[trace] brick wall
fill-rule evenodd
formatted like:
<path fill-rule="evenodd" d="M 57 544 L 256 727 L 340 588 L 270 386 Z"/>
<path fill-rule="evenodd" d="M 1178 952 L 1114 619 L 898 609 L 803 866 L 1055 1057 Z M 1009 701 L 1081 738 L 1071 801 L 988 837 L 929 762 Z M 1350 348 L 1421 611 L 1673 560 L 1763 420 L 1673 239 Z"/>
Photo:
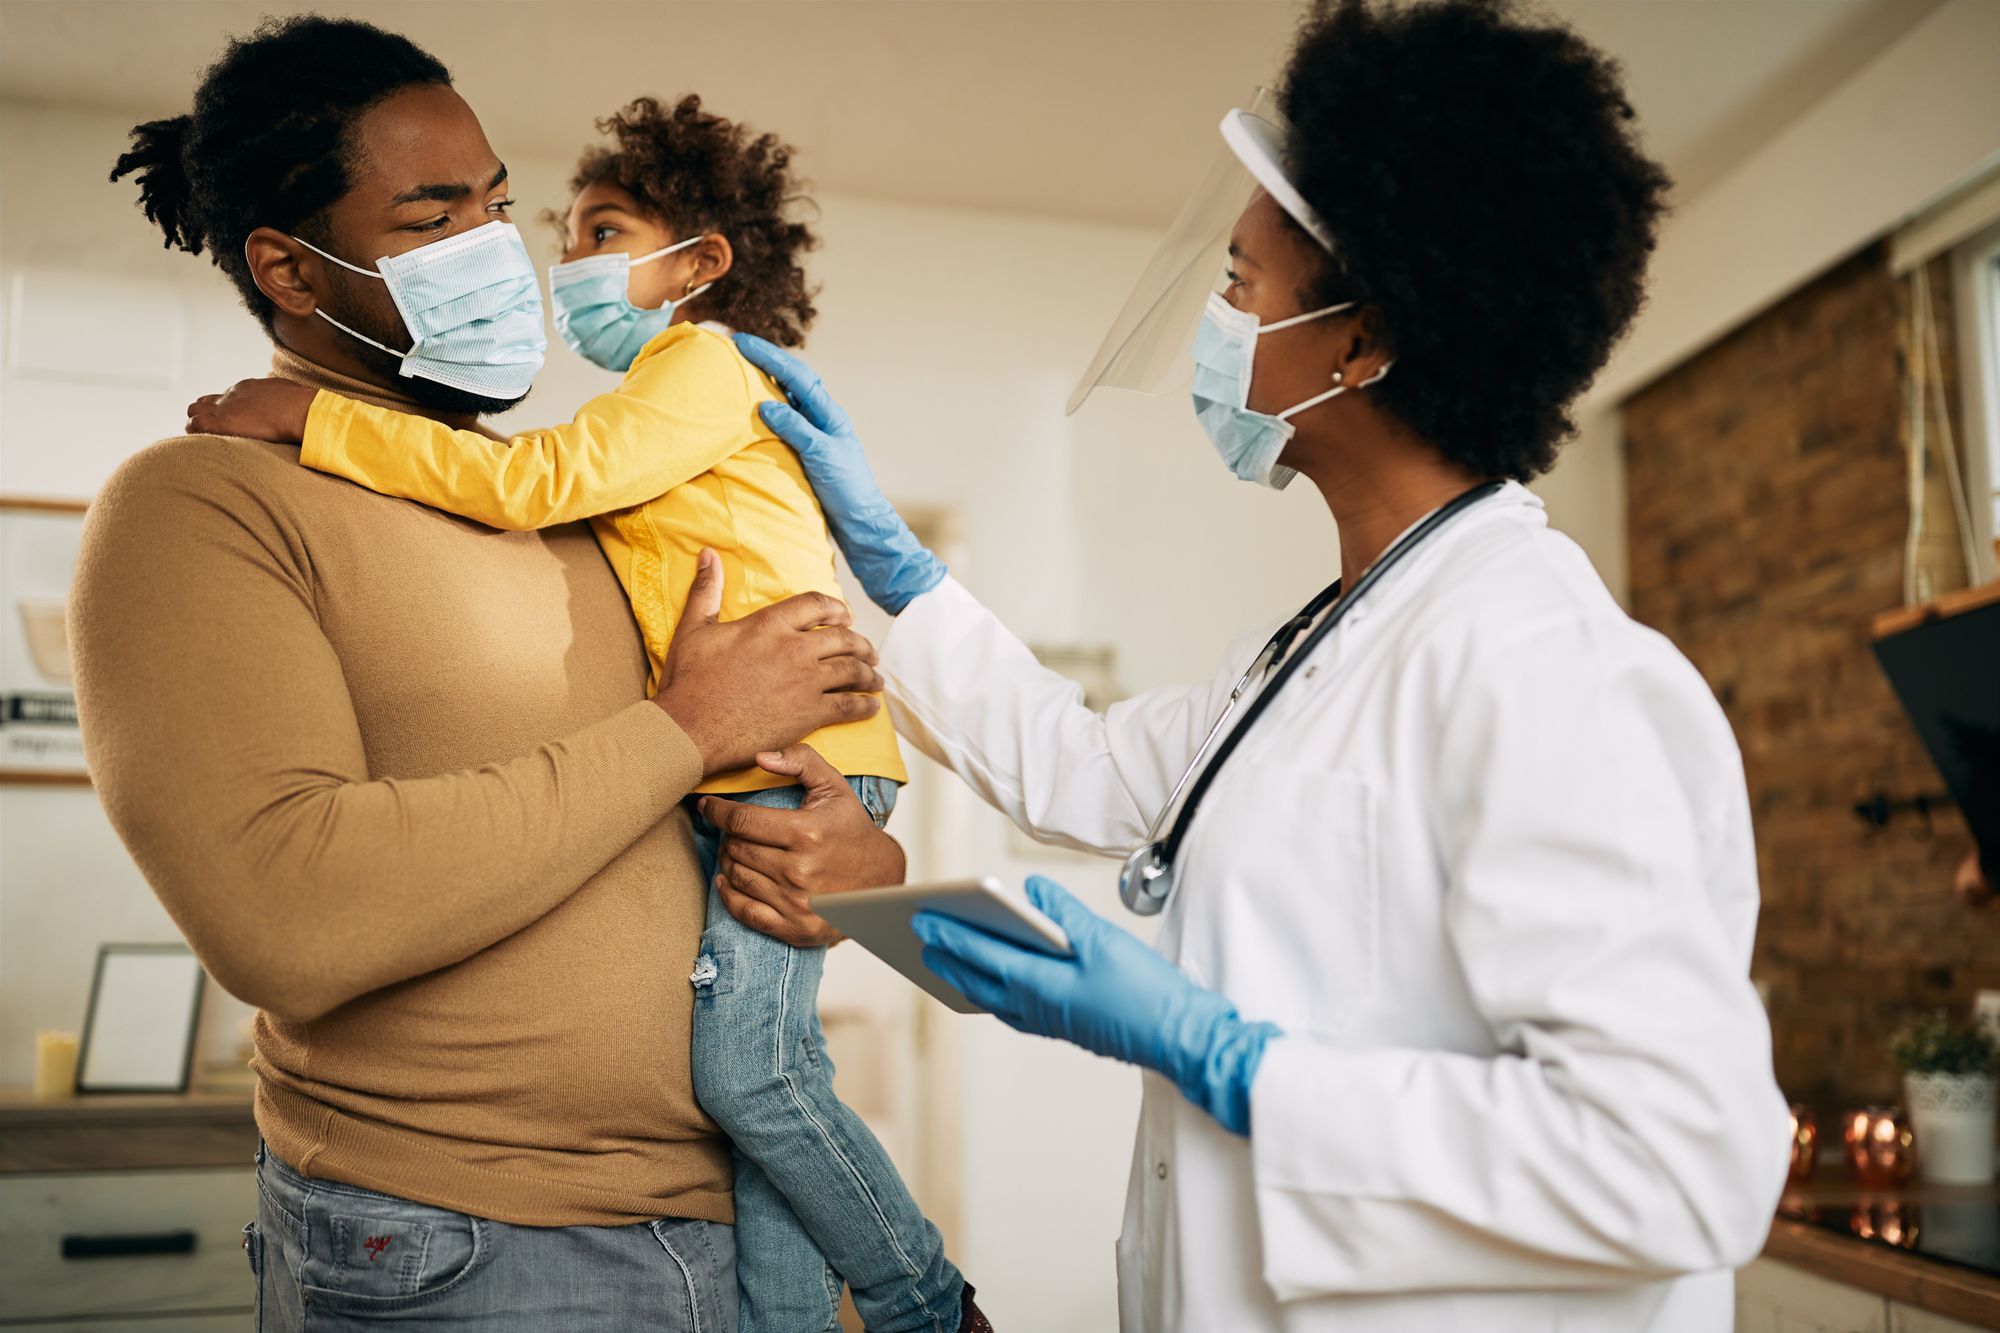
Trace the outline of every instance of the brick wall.
<path fill-rule="evenodd" d="M 1752 974 L 1770 981 L 1778 1077 L 1788 1093 L 1828 1112 L 1866 1101 L 1900 1100 L 1897 1077 L 1884 1049 L 1890 1032 L 1913 1010 L 1968 1006 L 1974 989 L 2000 986 L 2000 910 L 1968 911 L 1950 895 L 1951 874 L 1971 843 L 1956 814 L 1939 815 L 1929 836 L 1912 816 L 1870 835 L 1850 807 L 1881 789 L 1897 796 L 1943 788 L 1869 652 L 1871 617 L 1901 604 L 1907 508 L 1902 355 L 1904 297 L 1878 246 L 1849 260 L 1635 395 L 1625 406 L 1633 614 L 1671 637 L 1702 671 L 1728 714 L 1743 751 L 1756 827 L 1764 906 Z"/>

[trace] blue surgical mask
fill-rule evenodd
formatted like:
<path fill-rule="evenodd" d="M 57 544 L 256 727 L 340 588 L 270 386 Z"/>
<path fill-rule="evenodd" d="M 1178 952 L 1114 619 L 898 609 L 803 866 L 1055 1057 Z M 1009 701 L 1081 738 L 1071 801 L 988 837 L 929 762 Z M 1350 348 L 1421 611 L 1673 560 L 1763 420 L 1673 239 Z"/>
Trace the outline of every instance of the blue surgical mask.
<path fill-rule="evenodd" d="M 679 302 L 669 300 L 656 310 L 633 307 L 629 298 L 629 270 L 696 244 L 704 237 L 698 235 L 635 259 L 620 251 L 554 265 L 550 274 L 551 299 L 557 332 L 571 349 L 603 369 L 626 372 L 646 344 L 672 324 L 678 307 L 708 290 L 712 283 L 687 291 Z"/>
<path fill-rule="evenodd" d="M 359 267 L 299 240 L 324 258 L 354 272 L 383 280 L 413 342 L 408 351 L 398 351 L 350 328 L 320 309 L 315 313 L 349 336 L 401 358 L 401 375 L 428 379 L 474 395 L 503 401 L 521 398 L 529 391 L 544 362 L 547 345 L 537 273 L 515 226 L 497 219 L 475 229 L 397 255 L 381 258 L 374 269 Z"/>
<path fill-rule="evenodd" d="M 1219 292 L 1210 294 L 1193 347 L 1196 371 L 1192 397 L 1197 417 L 1224 462 L 1238 478 L 1281 491 L 1297 474 L 1276 462 L 1294 432 L 1291 418 L 1354 387 L 1367 387 L 1387 375 L 1388 364 L 1361 386 L 1347 386 L 1336 381 L 1332 388 L 1275 415 L 1252 411 L 1247 406 L 1258 338 L 1349 309 L 1353 303 L 1342 303 L 1262 326 L 1253 313 L 1233 307 Z"/>

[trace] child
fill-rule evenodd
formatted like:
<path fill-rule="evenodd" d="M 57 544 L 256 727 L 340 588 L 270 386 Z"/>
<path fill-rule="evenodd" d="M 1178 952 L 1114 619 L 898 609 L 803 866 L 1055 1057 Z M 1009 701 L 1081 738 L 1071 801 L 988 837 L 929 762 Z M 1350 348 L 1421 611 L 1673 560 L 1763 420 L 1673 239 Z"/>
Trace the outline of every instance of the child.
<path fill-rule="evenodd" d="M 795 457 L 763 424 L 756 405 L 783 396 L 735 351 L 728 325 L 795 347 L 815 314 L 799 257 L 814 242 L 808 227 L 784 217 L 793 195 L 787 146 L 706 112 L 692 95 L 669 110 L 643 97 L 603 124 L 617 145 L 588 152 L 573 179 L 564 260 L 550 275 L 557 328 L 575 351 L 626 376 L 616 390 L 586 403 L 570 423 L 498 441 L 278 379 L 245 381 L 203 412 L 204 431 L 302 443 L 302 464 L 504 529 L 533 529 L 588 518 L 632 602 L 656 684 L 703 547 L 713 548 L 725 564 L 725 620 L 810 589 L 839 597 L 825 520 Z M 690 807 L 711 890 L 696 972 L 693 1075 L 700 1104 L 732 1138 L 743 1333 L 797 1333 L 835 1329 L 841 1277 L 870 1331 L 985 1328 L 966 1286 L 872 1133 L 834 1095 L 814 1005 L 824 951 L 794 949 L 735 922 L 714 889 L 719 832 Z M 886 712 L 806 738 L 847 778 L 880 825 L 906 776 Z M 756 767 L 710 780 L 698 790 L 756 804 L 797 808 L 803 788 Z"/>

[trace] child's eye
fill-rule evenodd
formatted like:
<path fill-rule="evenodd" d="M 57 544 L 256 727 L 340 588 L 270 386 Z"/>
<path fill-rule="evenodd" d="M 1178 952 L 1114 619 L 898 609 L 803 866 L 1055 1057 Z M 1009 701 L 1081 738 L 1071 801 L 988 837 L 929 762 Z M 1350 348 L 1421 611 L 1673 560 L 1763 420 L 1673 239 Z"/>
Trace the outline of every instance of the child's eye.
<path fill-rule="evenodd" d="M 412 225 L 404 229 L 416 232 L 432 232 L 440 230 L 449 225 L 450 220 L 449 215 L 442 215 L 437 218 L 421 223 Z"/>
<path fill-rule="evenodd" d="M 1233 287 L 1241 283 L 1240 277 L 1233 269 L 1225 268 L 1225 276 L 1228 287 Z"/>
<path fill-rule="evenodd" d="M 617 230 L 614 226 L 607 224 L 599 224 L 593 228 L 592 233 L 594 242 L 601 245 L 611 237 L 617 234 Z"/>

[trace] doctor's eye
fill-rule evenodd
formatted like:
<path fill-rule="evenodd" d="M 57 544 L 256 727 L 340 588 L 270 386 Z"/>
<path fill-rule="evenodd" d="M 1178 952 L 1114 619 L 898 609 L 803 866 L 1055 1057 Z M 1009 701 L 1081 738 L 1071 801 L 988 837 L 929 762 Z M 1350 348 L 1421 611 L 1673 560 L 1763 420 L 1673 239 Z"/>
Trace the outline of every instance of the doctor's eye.
<path fill-rule="evenodd" d="M 609 224 L 600 224 L 593 228 L 591 233 L 594 243 L 601 245 L 618 233 L 618 228 Z"/>
<path fill-rule="evenodd" d="M 505 218 L 509 209 L 517 202 L 511 197 L 494 202 L 488 206 L 488 211 L 501 218 Z"/>
<path fill-rule="evenodd" d="M 407 227 L 403 229 L 414 232 L 433 232 L 441 230 L 450 224 L 450 215 L 441 215 L 438 217 Z"/>
<path fill-rule="evenodd" d="M 1227 286 L 1232 288 L 1241 284 L 1240 276 L 1231 268 L 1227 268 L 1223 271 Z"/>

